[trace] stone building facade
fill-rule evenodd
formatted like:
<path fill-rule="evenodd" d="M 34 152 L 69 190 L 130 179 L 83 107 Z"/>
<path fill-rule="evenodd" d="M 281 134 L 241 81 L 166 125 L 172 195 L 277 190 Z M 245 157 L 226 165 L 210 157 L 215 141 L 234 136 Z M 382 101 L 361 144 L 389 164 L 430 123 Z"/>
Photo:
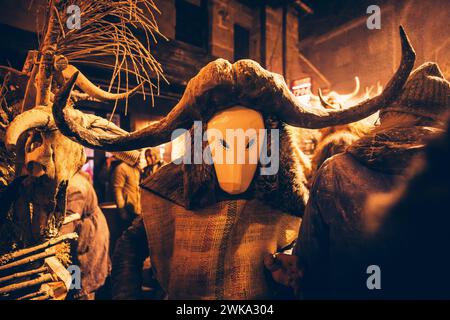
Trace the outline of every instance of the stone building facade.
<path fill-rule="evenodd" d="M 265 1 L 212 0 L 208 1 L 196 0 L 157 0 L 156 2 L 162 13 L 158 20 L 159 26 L 163 34 L 173 41 L 178 41 L 176 32 L 177 16 L 177 3 L 185 2 L 198 7 L 204 6 L 208 16 L 207 20 L 208 26 L 208 42 L 206 51 L 212 58 L 221 57 L 232 62 L 239 58 L 249 58 L 259 62 L 271 71 L 284 75 L 288 83 L 292 80 L 296 79 L 303 74 L 302 63 L 299 50 L 299 29 L 298 9 L 288 4 L 286 9 L 285 66 L 283 71 L 283 14 L 282 1 L 275 1 L 270 5 L 260 6 Z M 239 40 L 248 41 L 243 47 L 248 47 L 247 56 L 236 55 L 236 46 Z M 263 26 L 261 21 L 263 14 L 265 21 Z M 240 38 L 237 33 L 247 35 Z M 265 10 L 262 15 L 261 10 Z"/>
<path fill-rule="evenodd" d="M 153 0 L 161 13 L 155 16 L 161 32 L 168 40 L 159 37 L 151 52 L 162 66 L 168 82 L 160 81 L 160 89 L 152 104 L 152 99 L 143 100 L 139 93 L 129 99 L 127 111 L 124 102 L 119 102 L 115 109 L 116 123 L 127 130 L 137 130 L 166 115 L 179 100 L 188 81 L 207 63 L 217 58 L 223 58 L 233 62 L 244 57 L 256 60 L 269 70 L 283 75 L 288 83 L 306 77 L 312 77 L 313 81 L 320 81 L 322 87 L 328 82 L 299 52 L 299 14 L 302 9 L 297 5 L 299 1 L 270 0 L 266 1 L 252 0 Z M 20 70 L 28 50 L 36 48 L 38 44 L 36 33 L 36 21 L 43 21 L 41 16 L 45 11 L 46 0 L 35 0 L 31 9 L 27 0 L 17 0 L 13 2 L 6 0 L 0 0 L 2 7 L 8 11 L 8 15 L 0 15 L 0 30 L 6 37 L 0 42 L 1 64 L 10 64 Z M 96 84 L 107 89 L 109 84 L 110 71 L 97 66 L 77 66 Z M 114 107 L 114 103 L 98 103 L 90 101 L 82 101 L 76 106 L 86 112 L 93 113 L 108 118 Z M 104 152 L 89 150 L 90 160 L 95 168 L 105 160 Z M 171 160 L 172 146 L 169 144 L 160 148 L 162 157 L 167 161 Z"/>
<path fill-rule="evenodd" d="M 384 86 L 396 69 L 400 60 L 401 51 L 398 33 L 398 26 L 403 25 L 409 36 L 416 50 L 417 56 L 416 67 L 426 61 L 437 61 L 446 77 L 450 79 L 450 21 L 448 13 L 450 12 L 450 2 L 445 0 L 401 0 L 399 1 L 387 1 L 380 5 L 381 13 L 381 29 L 368 30 L 366 23 L 369 15 L 362 11 L 360 17 L 352 20 L 345 24 L 322 35 L 304 39 L 300 43 L 301 51 L 326 77 L 330 82 L 330 89 L 340 92 L 350 92 L 354 87 L 354 76 L 359 76 L 362 88 L 375 86 L 378 81 Z"/>

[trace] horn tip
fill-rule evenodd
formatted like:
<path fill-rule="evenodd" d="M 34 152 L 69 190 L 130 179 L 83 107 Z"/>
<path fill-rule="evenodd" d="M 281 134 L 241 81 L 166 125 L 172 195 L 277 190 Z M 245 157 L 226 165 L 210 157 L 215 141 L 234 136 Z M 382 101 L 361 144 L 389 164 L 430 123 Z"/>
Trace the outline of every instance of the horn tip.
<path fill-rule="evenodd" d="M 408 54 L 408 55 L 411 59 L 415 59 L 415 55 L 416 55 L 415 51 L 405 30 L 403 26 L 401 24 L 399 27 L 399 31 L 401 40 L 402 50 Z"/>

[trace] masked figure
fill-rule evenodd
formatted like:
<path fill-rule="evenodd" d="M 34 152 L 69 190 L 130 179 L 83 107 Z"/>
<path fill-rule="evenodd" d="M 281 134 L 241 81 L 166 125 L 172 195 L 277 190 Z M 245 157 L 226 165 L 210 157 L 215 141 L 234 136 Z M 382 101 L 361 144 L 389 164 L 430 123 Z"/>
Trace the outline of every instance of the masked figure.
<path fill-rule="evenodd" d="M 366 117 L 394 100 L 406 81 L 414 62 L 414 55 L 406 37 L 402 31 L 403 58 L 401 66 L 383 94 L 374 99 L 344 110 L 314 109 L 301 105 L 289 90 L 281 76 L 267 71 L 254 61 L 242 60 L 232 64 L 222 59 L 211 62 L 190 80 L 180 101 L 165 118 L 131 134 L 114 134 L 106 130 L 102 132 L 90 130 L 91 124 L 78 122 L 73 116 L 75 111 L 69 107 L 64 109 L 65 103 L 53 104 L 53 114 L 62 133 L 86 146 L 113 151 L 152 147 L 168 141 L 185 129 L 189 130 L 190 144 L 182 162 L 175 161 L 165 166 L 143 183 L 142 204 L 142 218 L 136 219 L 117 244 L 113 262 L 113 298 L 140 298 L 142 260 L 149 254 L 155 277 L 169 299 L 254 299 L 271 297 L 272 291 L 264 274 L 263 255 L 278 251 L 294 240 L 308 194 L 302 169 L 292 149 L 291 138 L 285 129 L 285 124 L 308 128 L 319 128 L 351 122 Z M 75 81 L 76 75 L 64 87 L 68 92 Z"/>
<path fill-rule="evenodd" d="M 379 228 L 377 219 L 386 201 L 382 196 L 373 198 L 374 195 L 389 193 L 399 184 L 404 183 L 404 176 L 412 161 L 422 156 L 425 146 L 429 140 L 442 133 L 447 114 L 450 109 L 450 83 L 446 81 L 437 65 L 433 63 L 426 63 L 412 73 L 399 99 L 379 112 L 381 125 L 370 134 L 354 143 L 345 152 L 326 161 L 319 170 L 314 180 L 309 201 L 300 231 L 300 236 L 295 251 L 304 276 L 299 285 L 305 298 L 368 298 L 387 293 L 392 286 L 386 279 L 382 283 L 382 290 L 368 290 L 367 279 L 369 275 L 366 271 L 369 266 L 381 261 L 368 254 L 367 237 L 367 224 L 382 237 L 384 230 Z M 386 242 L 383 251 L 399 244 Z M 417 249 L 406 245 L 404 250 L 413 250 Z M 411 265 L 404 265 L 403 269 L 408 269 Z M 380 266 L 382 273 L 387 270 Z M 369 206 L 372 210 L 366 211 Z"/>

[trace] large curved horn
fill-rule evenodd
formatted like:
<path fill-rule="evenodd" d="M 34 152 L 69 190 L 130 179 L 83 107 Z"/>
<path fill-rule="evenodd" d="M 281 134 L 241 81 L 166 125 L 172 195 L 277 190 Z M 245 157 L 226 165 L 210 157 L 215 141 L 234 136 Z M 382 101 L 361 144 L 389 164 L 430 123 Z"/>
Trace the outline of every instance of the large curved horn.
<path fill-rule="evenodd" d="M 70 90 L 70 83 L 75 84 L 74 77 L 64 86 L 65 90 L 61 90 L 61 95 L 54 100 L 53 113 L 56 125 L 67 136 L 87 147 L 112 151 L 122 151 L 155 146 L 170 140 L 174 129 L 187 129 L 191 127 L 194 120 L 208 121 L 214 113 L 231 105 L 239 104 L 252 108 L 265 114 L 274 114 L 282 121 L 292 126 L 315 129 L 354 122 L 365 118 L 394 101 L 401 93 L 404 85 L 413 67 L 415 59 L 415 53 L 402 27 L 400 27 L 400 35 L 402 47 L 402 60 L 398 69 L 382 94 L 372 99 L 363 102 L 353 107 L 339 110 L 328 110 L 324 108 L 314 108 L 302 105 L 290 91 L 282 77 L 264 69 L 254 61 L 248 60 L 241 60 L 231 65 L 227 60 L 219 59 L 205 66 L 195 77 L 190 80 L 180 101 L 165 118 L 133 133 L 113 134 L 102 132 L 98 133 L 81 124 L 71 117 L 71 111 L 69 107 L 64 111 Z"/>
<path fill-rule="evenodd" d="M 75 73 L 79 73 L 76 83 L 77 86 L 90 96 L 94 98 L 98 99 L 102 101 L 113 100 L 119 100 L 127 98 L 134 94 L 138 90 L 142 87 L 143 83 L 140 84 L 130 91 L 122 93 L 116 94 L 105 91 L 101 89 L 94 84 L 75 67 L 69 64 L 62 72 L 63 77 L 66 81 L 72 77 Z"/>
<path fill-rule="evenodd" d="M 43 106 L 39 106 L 24 112 L 15 117 L 8 127 L 6 132 L 5 139 L 5 144 L 7 148 L 11 150 L 14 149 L 21 134 L 29 129 L 46 127 L 53 124 L 52 117 L 49 109 Z"/>

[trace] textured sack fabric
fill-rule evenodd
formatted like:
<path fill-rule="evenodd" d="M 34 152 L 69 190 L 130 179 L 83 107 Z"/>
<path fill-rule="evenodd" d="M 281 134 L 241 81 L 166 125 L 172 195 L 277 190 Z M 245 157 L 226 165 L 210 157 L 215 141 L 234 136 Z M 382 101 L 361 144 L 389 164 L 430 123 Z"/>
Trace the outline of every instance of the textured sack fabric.
<path fill-rule="evenodd" d="M 228 200 L 194 211 L 188 210 L 145 190 L 142 194 L 143 216 L 150 252 L 150 258 L 158 281 L 167 294 L 169 299 L 256 299 L 271 298 L 264 272 L 263 259 L 264 254 L 274 252 L 296 239 L 301 219 L 270 208 L 258 200 Z"/>

